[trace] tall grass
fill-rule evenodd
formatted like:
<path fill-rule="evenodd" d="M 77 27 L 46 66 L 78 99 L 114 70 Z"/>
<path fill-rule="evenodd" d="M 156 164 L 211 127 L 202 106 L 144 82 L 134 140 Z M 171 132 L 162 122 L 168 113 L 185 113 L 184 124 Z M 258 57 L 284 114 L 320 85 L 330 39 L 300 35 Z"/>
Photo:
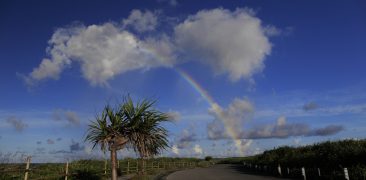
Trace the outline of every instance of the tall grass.
<path fill-rule="evenodd" d="M 137 179 L 144 179 L 153 177 L 166 172 L 181 169 L 199 167 L 206 167 L 211 164 L 202 159 L 192 158 L 173 158 L 164 157 L 160 158 L 148 159 L 144 168 L 146 173 L 147 174 L 136 176 Z M 69 179 L 82 179 L 101 180 L 110 178 L 110 162 L 103 160 L 90 160 L 87 159 L 83 160 L 77 160 L 69 163 Z M 30 166 L 31 170 L 29 173 L 29 179 L 63 179 L 65 175 L 65 164 L 61 163 L 43 163 L 39 164 L 33 162 Z M 25 171 L 25 163 L 2 163 L 0 166 L 0 179 L 4 180 L 17 179 L 23 179 Z M 139 159 L 127 158 L 119 161 L 118 175 L 137 174 L 142 168 L 142 164 Z"/>

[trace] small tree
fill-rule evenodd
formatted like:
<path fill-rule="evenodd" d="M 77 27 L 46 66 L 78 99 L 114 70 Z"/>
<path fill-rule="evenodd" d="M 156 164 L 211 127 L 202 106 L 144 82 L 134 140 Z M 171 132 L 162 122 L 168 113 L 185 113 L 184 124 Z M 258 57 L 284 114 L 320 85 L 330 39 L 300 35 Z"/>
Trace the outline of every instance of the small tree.
<path fill-rule="evenodd" d="M 100 116 L 98 114 L 96 117 L 96 121 L 92 122 L 89 126 L 87 134 L 85 140 L 93 143 L 93 149 L 99 144 L 104 153 L 107 148 L 111 153 L 111 162 L 112 180 L 117 180 L 117 150 L 122 149 L 128 141 L 128 139 L 125 133 L 127 132 L 127 122 L 123 120 L 121 116 L 113 110 L 110 106 L 106 106 Z"/>
<path fill-rule="evenodd" d="M 163 150 L 168 147 L 167 132 L 165 128 L 161 126 L 161 123 L 168 121 L 168 115 L 159 111 L 155 110 L 153 107 L 155 101 L 146 100 L 146 99 L 138 103 L 134 104 L 132 100 L 128 97 L 121 109 L 125 115 L 127 121 L 130 122 L 129 127 L 131 132 L 129 136 L 130 142 L 136 152 L 138 152 L 142 161 L 143 168 L 145 165 L 145 160 L 158 154 Z M 141 168 L 143 174 L 145 169 Z"/>
<path fill-rule="evenodd" d="M 211 161 L 212 159 L 212 157 L 210 156 L 206 156 L 205 159 L 205 161 Z"/>
<path fill-rule="evenodd" d="M 160 123 L 168 120 L 168 116 L 166 114 L 152 108 L 155 101 L 144 100 L 135 105 L 129 95 L 120 106 L 116 110 L 108 106 L 105 107 L 101 115 L 96 115 L 96 120 L 90 124 L 85 140 L 93 143 L 93 149 L 99 144 L 104 152 L 107 148 L 111 153 L 111 160 L 112 180 L 117 180 L 117 151 L 123 148 L 128 143 L 132 146 L 134 150 L 138 152 L 143 162 L 147 158 L 159 154 L 161 150 L 165 149 L 168 145 L 167 135 L 167 131 Z"/>

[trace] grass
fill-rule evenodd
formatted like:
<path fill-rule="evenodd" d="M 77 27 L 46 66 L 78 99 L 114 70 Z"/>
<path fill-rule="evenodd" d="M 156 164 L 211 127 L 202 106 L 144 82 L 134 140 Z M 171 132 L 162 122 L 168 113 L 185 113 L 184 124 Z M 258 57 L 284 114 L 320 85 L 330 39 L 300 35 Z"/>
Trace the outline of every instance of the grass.
<path fill-rule="evenodd" d="M 141 162 L 137 159 L 127 158 L 119 161 L 118 175 L 124 175 L 131 174 L 136 176 L 132 179 L 154 179 L 165 174 L 165 173 L 187 168 L 202 167 L 206 167 L 210 165 L 210 163 L 201 159 L 193 158 L 168 158 L 159 158 L 151 159 L 146 161 L 145 173 L 143 176 L 139 173 L 142 167 Z M 110 178 L 110 161 L 107 162 L 107 168 L 105 171 L 105 161 L 101 160 L 77 160 L 69 163 L 69 179 L 80 179 L 101 180 Z M 65 175 L 65 163 L 41 163 L 43 164 L 32 163 L 30 166 L 29 179 L 63 179 Z M 23 163 L 18 164 L 0 164 L 0 179 L 4 180 L 17 179 L 23 179 L 26 165 Z"/>

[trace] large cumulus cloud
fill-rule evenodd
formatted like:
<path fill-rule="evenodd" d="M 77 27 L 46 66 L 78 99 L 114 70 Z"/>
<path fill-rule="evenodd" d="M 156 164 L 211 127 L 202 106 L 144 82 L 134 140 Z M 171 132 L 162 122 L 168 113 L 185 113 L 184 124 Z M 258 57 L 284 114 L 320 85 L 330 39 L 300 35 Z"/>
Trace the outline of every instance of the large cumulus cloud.
<path fill-rule="evenodd" d="M 209 10 L 202 10 L 173 25 L 169 23 L 159 23 L 160 19 L 164 17 L 156 12 L 133 10 L 129 17 L 120 22 L 108 22 L 100 24 L 84 25 L 74 25 L 57 29 L 48 42 L 47 55 L 33 71 L 23 77 L 27 85 L 33 85 L 41 81 L 49 79 L 59 79 L 61 74 L 66 69 L 78 63 L 83 77 L 89 81 L 91 85 L 106 86 L 109 80 L 128 71 L 146 69 L 157 67 L 170 67 L 188 61 L 197 61 L 211 67 L 216 74 L 227 74 L 231 80 L 251 79 L 252 75 L 263 70 L 265 57 L 271 53 L 271 44 L 268 37 L 272 33 L 268 33 L 268 28 L 262 24 L 260 19 L 249 9 L 237 9 L 233 11 L 226 9 L 218 8 Z M 174 29 L 170 32 L 156 31 L 158 25 L 170 26 L 159 29 Z M 271 30 L 276 28 L 272 25 Z"/>
<path fill-rule="evenodd" d="M 261 71 L 264 67 L 264 58 L 271 53 L 271 44 L 265 32 L 266 27 L 263 27 L 259 18 L 255 17 L 253 12 L 249 9 L 238 9 L 234 11 L 219 8 L 211 10 L 203 10 L 194 15 L 190 16 L 182 23 L 175 27 L 175 39 L 179 47 L 193 56 L 197 56 L 197 60 L 212 67 L 216 73 L 220 74 L 224 73 L 228 74 L 231 80 L 235 81 L 244 78 L 250 78 L 256 72 Z"/>
<path fill-rule="evenodd" d="M 160 62 L 161 59 L 155 58 L 153 56 L 164 56 L 164 54 L 158 55 L 161 50 L 160 46 L 164 46 L 164 40 L 159 41 L 159 44 L 154 45 L 155 41 L 152 39 L 148 41 L 143 41 L 139 39 L 131 33 L 120 28 L 116 25 L 112 23 L 106 23 L 101 25 L 80 26 L 71 28 L 63 28 L 56 31 L 49 42 L 48 53 L 50 57 L 42 60 L 40 65 L 32 71 L 26 79 L 26 83 L 30 84 L 45 79 L 58 79 L 62 71 L 66 68 L 70 66 L 72 62 L 76 62 L 80 64 L 81 70 L 83 77 L 89 81 L 93 85 L 105 85 L 109 79 L 111 79 L 117 75 L 131 70 L 142 69 L 146 69 L 157 66 L 167 66 L 171 62 Z"/>

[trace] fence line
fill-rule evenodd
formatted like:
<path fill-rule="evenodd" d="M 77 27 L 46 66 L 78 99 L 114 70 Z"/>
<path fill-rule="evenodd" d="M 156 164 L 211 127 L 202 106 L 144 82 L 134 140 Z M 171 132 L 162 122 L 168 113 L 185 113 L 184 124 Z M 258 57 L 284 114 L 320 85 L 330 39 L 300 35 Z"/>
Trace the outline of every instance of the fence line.
<path fill-rule="evenodd" d="M 24 170 L 20 164 L 11 165 L 7 168 L 0 168 L 0 179 L 7 179 L 5 178 L 14 179 L 14 178 L 28 180 L 45 179 L 61 177 L 67 180 L 72 176 L 78 175 L 79 171 L 90 173 L 94 175 L 110 176 L 110 170 L 109 161 L 105 160 L 104 165 L 100 166 L 100 162 L 91 162 L 85 161 L 85 164 L 81 161 L 73 163 L 67 162 L 63 164 L 62 163 L 56 164 L 31 164 L 31 157 L 26 158 L 26 165 Z M 122 174 L 126 174 L 137 173 L 142 170 L 148 172 L 153 172 L 156 170 L 172 169 L 181 168 L 191 168 L 199 166 L 208 166 L 212 164 L 204 161 L 188 162 L 184 160 L 172 160 L 168 161 L 164 160 L 149 160 L 145 163 L 141 163 L 141 160 L 118 160 L 119 170 Z"/>
<path fill-rule="evenodd" d="M 277 168 L 266 165 L 260 165 L 243 162 L 244 168 L 260 173 L 267 173 L 283 177 L 293 177 L 299 175 L 297 170 L 300 168 L 294 168 L 288 167 L 282 168 L 280 164 L 278 164 Z M 302 179 L 306 180 L 308 175 L 311 174 L 307 171 L 309 170 L 313 170 L 317 176 L 316 178 L 325 178 L 326 174 L 325 173 L 321 173 L 321 168 L 317 167 L 313 168 L 309 168 L 301 167 L 300 170 L 301 175 Z M 338 170 L 339 173 L 340 172 L 343 179 L 350 180 L 349 172 L 347 167 Z M 333 170 L 331 175 L 337 176 L 336 172 L 337 170 Z M 286 169 L 287 173 L 283 171 Z M 311 173 L 312 177 L 315 175 Z M 365 177 L 366 176 L 362 177 L 365 178 Z"/>

